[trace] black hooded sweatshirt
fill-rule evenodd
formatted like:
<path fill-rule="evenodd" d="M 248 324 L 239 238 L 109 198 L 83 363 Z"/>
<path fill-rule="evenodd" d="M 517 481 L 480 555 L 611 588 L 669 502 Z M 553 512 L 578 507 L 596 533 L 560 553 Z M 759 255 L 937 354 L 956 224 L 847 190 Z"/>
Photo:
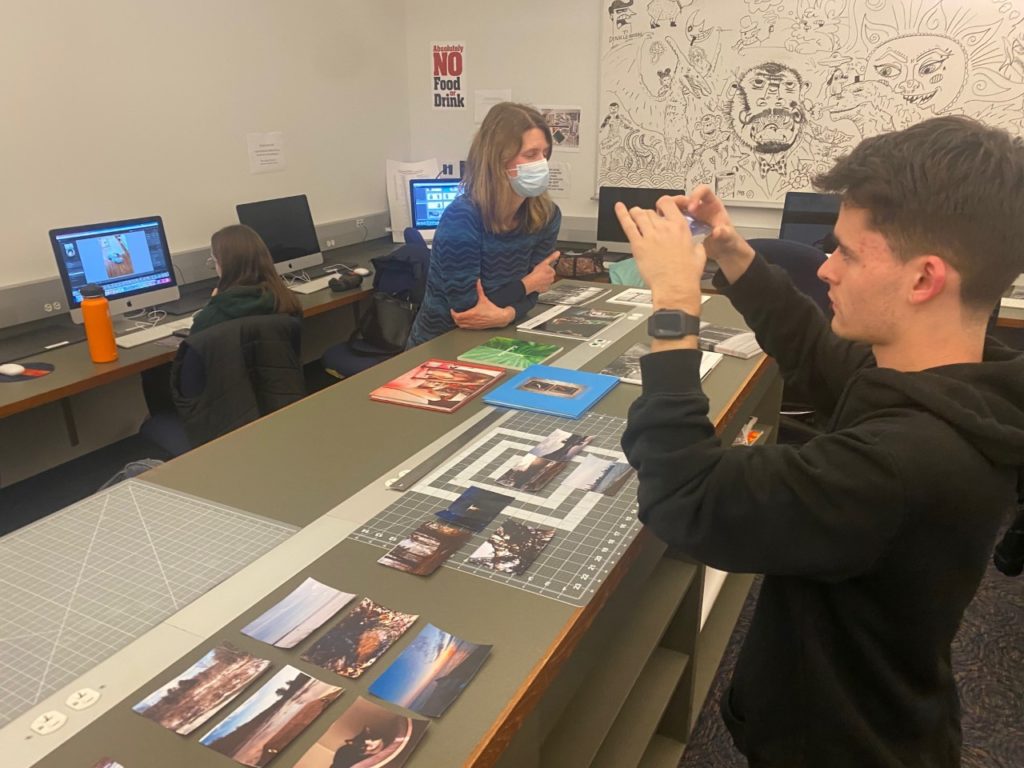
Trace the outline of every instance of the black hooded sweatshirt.
<path fill-rule="evenodd" d="M 914 373 L 878 368 L 868 347 L 838 339 L 816 306 L 796 291 L 785 274 L 759 257 L 733 285 L 718 282 L 786 376 L 812 395 L 817 412 L 831 415 L 827 431 L 801 446 L 723 447 L 709 420 L 699 377 L 699 350 L 666 351 L 642 357 L 643 394 L 632 406 L 621 445 L 639 475 L 639 517 L 659 537 L 709 565 L 730 571 L 765 573 L 755 614 L 721 709 L 738 748 L 757 766 L 824 768 L 891 766 L 958 766 L 960 749 L 959 703 L 951 666 L 951 642 L 991 555 L 998 526 L 1015 504 L 1018 469 L 1024 461 L 1024 357 L 990 339 L 981 363 L 948 365 Z"/>

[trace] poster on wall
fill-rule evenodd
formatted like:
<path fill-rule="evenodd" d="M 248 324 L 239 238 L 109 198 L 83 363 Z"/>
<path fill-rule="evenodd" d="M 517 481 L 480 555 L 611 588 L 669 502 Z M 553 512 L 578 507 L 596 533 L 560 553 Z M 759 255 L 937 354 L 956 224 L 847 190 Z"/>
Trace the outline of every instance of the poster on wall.
<path fill-rule="evenodd" d="M 563 151 L 578 152 L 581 109 L 577 107 L 553 106 L 537 106 L 538 110 L 544 118 L 552 133 L 553 148 Z"/>
<path fill-rule="evenodd" d="M 941 115 L 966 114 L 1019 135 L 1024 133 L 1024 7 L 1018 2 L 980 2 L 976 0 L 780 0 L 773 2 L 722 3 L 711 0 L 599 0 L 601 11 L 601 88 L 598 118 L 598 185 L 692 189 L 705 182 L 726 200 L 781 201 L 789 190 L 811 190 L 811 179 L 865 138 Z"/>
<path fill-rule="evenodd" d="M 432 100 L 434 110 L 466 110 L 465 94 L 463 80 L 465 49 L 465 43 L 436 42 L 431 44 L 432 72 Z"/>

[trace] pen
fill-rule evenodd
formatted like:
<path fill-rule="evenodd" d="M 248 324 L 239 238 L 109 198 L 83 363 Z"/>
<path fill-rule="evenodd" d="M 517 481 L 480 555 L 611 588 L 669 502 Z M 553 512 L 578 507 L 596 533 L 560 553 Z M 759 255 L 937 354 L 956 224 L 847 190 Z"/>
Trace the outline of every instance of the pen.
<path fill-rule="evenodd" d="M 57 348 L 69 344 L 69 341 L 63 340 L 49 345 L 45 345 L 43 349 L 49 350 Z"/>

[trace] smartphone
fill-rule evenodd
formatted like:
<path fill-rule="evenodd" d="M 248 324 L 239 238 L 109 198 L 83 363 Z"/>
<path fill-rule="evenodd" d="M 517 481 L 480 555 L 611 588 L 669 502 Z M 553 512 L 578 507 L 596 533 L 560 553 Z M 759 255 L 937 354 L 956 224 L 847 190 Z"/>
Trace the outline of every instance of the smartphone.
<path fill-rule="evenodd" d="M 687 214 L 684 214 L 684 218 L 687 220 L 692 237 L 702 237 L 711 233 L 712 229 L 709 225 L 699 221 Z"/>

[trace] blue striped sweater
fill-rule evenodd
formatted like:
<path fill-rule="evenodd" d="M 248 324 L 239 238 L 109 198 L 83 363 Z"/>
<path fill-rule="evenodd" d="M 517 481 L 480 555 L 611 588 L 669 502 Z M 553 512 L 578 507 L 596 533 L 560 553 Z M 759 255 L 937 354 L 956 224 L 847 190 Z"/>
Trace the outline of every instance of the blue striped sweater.
<path fill-rule="evenodd" d="M 521 281 L 537 264 L 554 251 L 561 220 L 560 210 L 555 207 L 553 216 L 546 226 L 534 233 L 517 232 L 494 234 L 485 230 L 479 208 L 466 195 L 460 195 L 447 208 L 440 221 L 433 242 L 425 297 L 411 331 L 407 348 L 420 344 L 455 328 L 449 310 L 464 311 L 477 304 L 476 279 L 481 279 L 484 290 L 490 300 L 500 307 L 514 306 L 517 322 L 536 304 L 537 293 L 526 294 Z"/>

